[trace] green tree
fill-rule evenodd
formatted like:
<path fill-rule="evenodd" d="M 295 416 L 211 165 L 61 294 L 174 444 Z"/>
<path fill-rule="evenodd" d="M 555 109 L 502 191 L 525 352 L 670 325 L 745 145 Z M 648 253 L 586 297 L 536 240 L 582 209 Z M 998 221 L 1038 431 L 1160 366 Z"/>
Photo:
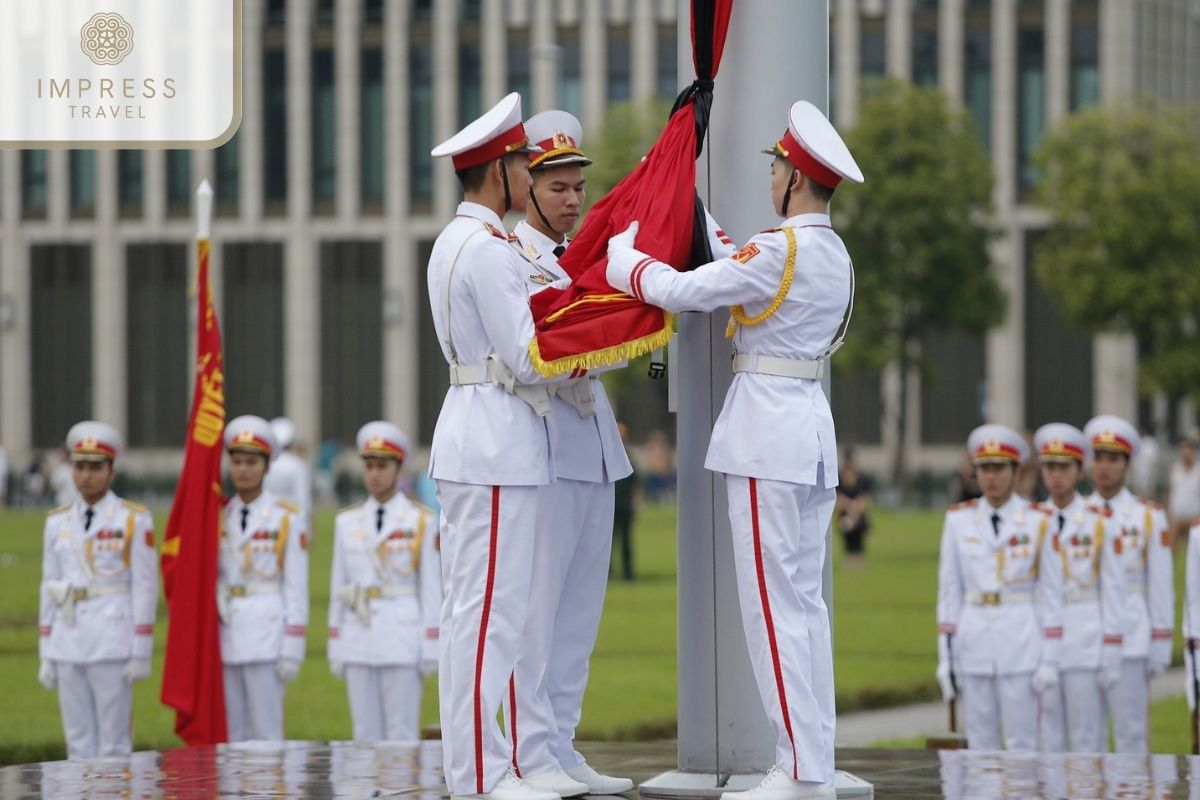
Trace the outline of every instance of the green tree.
<path fill-rule="evenodd" d="M 1035 256 L 1035 271 L 1041 283 L 1060 304 L 1067 318 L 1089 332 L 1133 333 L 1138 345 L 1140 389 L 1144 392 L 1160 390 L 1176 395 L 1200 392 L 1200 171 L 1200 139 L 1194 117 L 1185 109 L 1158 109 L 1143 103 L 1121 108 L 1093 108 L 1070 117 L 1045 136 L 1034 158 L 1041 176 L 1034 193 L 1037 201 L 1054 219 Z"/>
<path fill-rule="evenodd" d="M 582 148 L 594 162 L 586 171 L 588 202 L 592 203 L 601 198 L 633 169 L 653 145 L 667 122 L 671 104 L 660 99 L 649 99 L 640 102 L 626 101 L 613 104 L 607 107 L 600 129 L 586 135 Z"/>
<path fill-rule="evenodd" d="M 891 421 L 901 442 L 908 418 L 907 376 L 914 365 L 927 375 L 931 367 L 921 357 L 920 342 L 928 337 L 951 332 L 979 335 L 1003 319 L 1007 300 L 992 271 L 988 246 L 994 232 L 991 226 L 992 169 L 967 112 L 953 109 L 942 92 L 895 81 L 881 81 L 861 106 L 858 124 L 847 134 L 847 141 L 867 180 L 862 186 L 843 184 L 833 199 L 839 229 L 853 259 L 857 281 L 855 311 L 843 357 L 835 360 L 839 367 L 898 365 L 900 376 L 900 407 Z M 897 447 L 892 479 L 905 492 L 908 484 L 905 448 Z"/>

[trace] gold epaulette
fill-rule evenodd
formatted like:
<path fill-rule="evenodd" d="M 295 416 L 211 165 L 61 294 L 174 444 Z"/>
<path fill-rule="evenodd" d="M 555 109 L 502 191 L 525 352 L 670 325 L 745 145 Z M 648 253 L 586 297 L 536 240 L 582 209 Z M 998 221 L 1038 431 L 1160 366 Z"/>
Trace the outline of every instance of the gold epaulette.
<path fill-rule="evenodd" d="M 783 231 L 783 227 L 773 227 L 760 231 L 761 234 L 774 233 Z"/>
<path fill-rule="evenodd" d="M 1043 506 L 1039 503 L 1035 501 L 1031 501 L 1029 504 L 1029 508 L 1040 512 L 1048 516 L 1052 515 L 1051 511 Z"/>
<path fill-rule="evenodd" d="M 1165 508 L 1163 505 L 1149 499 L 1141 497 L 1137 497 L 1138 501 L 1154 510 L 1164 510 Z"/>
<path fill-rule="evenodd" d="M 949 511 L 956 511 L 968 508 L 972 508 L 977 503 L 977 499 L 972 499 L 954 504 L 949 507 Z"/>
<path fill-rule="evenodd" d="M 1112 516 L 1112 511 L 1111 507 L 1106 510 L 1102 505 L 1087 504 L 1086 508 L 1090 512 L 1107 518 Z"/>
<path fill-rule="evenodd" d="M 47 512 L 47 517 L 52 516 L 56 514 L 64 512 L 68 510 L 72 507 L 72 503 L 67 503 Z"/>
<path fill-rule="evenodd" d="M 351 504 L 338 510 L 337 514 L 340 514 L 361 507 L 365 501 L 359 501 L 359 502 Z"/>
<path fill-rule="evenodd" d="M 288 500 L 282 499 L 277 499 L 276 502 L 278 506 L 294 514 L 299 514 L 302 510 L 300 506 Z"/>
<path fill-rule="evenodd" d="M 121 504 L 125 507 L 136 513 L 148 512 L 148 508 L 144 505 L 125 499 L 121 499 Z"/>

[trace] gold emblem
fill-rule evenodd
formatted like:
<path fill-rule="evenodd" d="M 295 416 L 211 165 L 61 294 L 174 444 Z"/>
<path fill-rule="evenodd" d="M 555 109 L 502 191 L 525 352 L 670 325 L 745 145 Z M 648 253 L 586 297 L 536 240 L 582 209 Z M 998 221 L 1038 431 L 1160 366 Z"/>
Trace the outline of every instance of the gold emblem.
<path fill-rule="evenodd" d="M 112 12 L 101 12 L 93 15 L 82 27 L 80 45 L 83 52 L 96 64 L 101 66 L 118 64 L 126 58 L 133 49 L 133 28 L 120 14 Z"/>
<path fill-rule="evenodd" d="M 85 437 L 76 448 L 78 450 L 93 450 L 97 449 L 98 443 L 95 437 Z"/>
<path fill-rule="evenodd" d="M 384 442 L 382 438 L 377 436 L 369 440 L 367 449 L 374 450 L 379 450 L 384 448 Z"/>
<path fill-rule="evenodd" d="M 554 132 L 553 139 L 553 144 L 555 148 L 573 147 L 573 141 L 562 131 Z"/>

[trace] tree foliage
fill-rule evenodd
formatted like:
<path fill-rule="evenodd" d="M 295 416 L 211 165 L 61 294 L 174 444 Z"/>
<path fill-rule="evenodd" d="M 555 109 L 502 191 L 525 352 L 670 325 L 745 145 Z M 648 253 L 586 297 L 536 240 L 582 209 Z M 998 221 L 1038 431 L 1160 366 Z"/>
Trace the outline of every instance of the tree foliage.
<path fill-rule="evenodd" d="M 594 163 L 586 169 L 588 204 L 598 200 L 625 177 L 654 144 L 667 122 L 671 104 L 659 99 L 650 99 L 640 102 L 628 101 L 613 104 L 607 108 L 601 128 L 587 134 L 582 148 Z"/>
<path fill-rule="evenodd" d="M 1145 103 L 1121 108 L 1094 108 L 1072 116 L 1046 135 L 1034 157 L 1041 176 L 1035 191 L 1036 202 L 1051 212 L 1053 222 L 1035 253 L 1035 270 L 1040 281 L 1074 323 L 1091 332 L 1132 332 L 1138 343 L 1141 388 L 1179 394 L 1200 392 L 1200 181 L 1200 135 L 1192 117 L 1183 109 L 1156 109 Z"/>

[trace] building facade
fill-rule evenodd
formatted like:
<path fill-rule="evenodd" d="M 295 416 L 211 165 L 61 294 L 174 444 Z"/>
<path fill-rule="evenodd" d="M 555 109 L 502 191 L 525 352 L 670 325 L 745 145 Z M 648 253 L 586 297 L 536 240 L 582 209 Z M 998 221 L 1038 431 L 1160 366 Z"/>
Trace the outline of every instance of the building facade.
<path fill-rule="evenodd" d="M 444 363 L 432 327 L 423 278 L 428 252 L 460 196 L 451 168 L 428 158 L 429 149 L 511 89 L 523 92 L 527 114 L 558 105 L 579 115 L 587 131 L 596 131 L 610 102 L 676 94 L 677 1 L 669 0 L 244 0 L 244 121 L 234 139 L 214 151 L 7 151 L 0 153 L 0 439 L 15 466 L 61 441 L 70 423 L 94 416 L 127 432 L 132 470 L 176 467 L 189 403 L 194 319 L 191 192 L 206 177 L 216 190 L 212 279 L 225 342 L 228 414 L 290 415 L 310 447 L 329 439 L 348 441 L 362 421 L 386 416 L 427 444 L 446 385 Z M 1075 108 L 1147 92 L 1177 102 L 1200 100 L 1200 2 L 1190 0 L 830 0 L 831 108 L 839 127 L 850 127 L 872 76 L 885 74 L 940 87 L 972 112 L 996 167 L 996 205 L 1004 235 L 995 245 L 994 263 L 1012 297 L 1006 322 L 982 340 L 948 337 L 924 344 L 936 362 L 955 368 L 911 384 L 912 423 L 904 438 L 919 464 L 950 464 L 970 427 L 985 417 L 1027 428 L 1054 417 L 1081 421 L 1096 410 L 1146 417 L 1135 392 L 1136 360 L 1128 337 L 1086 337 L 1069 329 L 1033 280 L 1029 256 L 1047 219 L 1024 201 L 1033 177 L 1027 159 L 1043 129 Z M 838 375 L 833 399 L 842 435 L 870 462 L 884 463 L 896 445 L 886 421 L 897 405 L 897 375 Z M 1038 391 L 1066 370 L 1077 390 L 1068 394 Z"/>

